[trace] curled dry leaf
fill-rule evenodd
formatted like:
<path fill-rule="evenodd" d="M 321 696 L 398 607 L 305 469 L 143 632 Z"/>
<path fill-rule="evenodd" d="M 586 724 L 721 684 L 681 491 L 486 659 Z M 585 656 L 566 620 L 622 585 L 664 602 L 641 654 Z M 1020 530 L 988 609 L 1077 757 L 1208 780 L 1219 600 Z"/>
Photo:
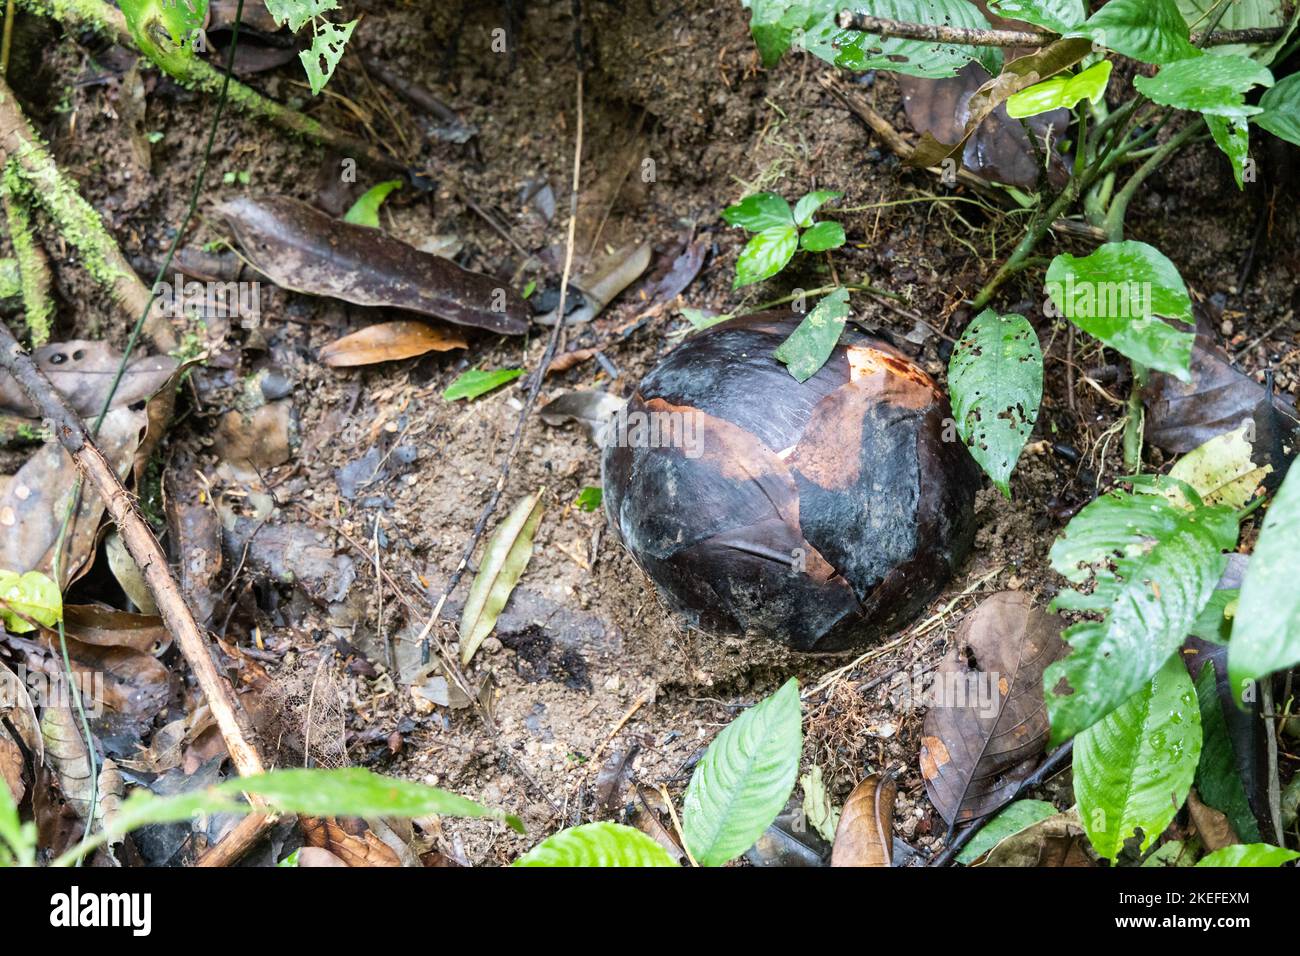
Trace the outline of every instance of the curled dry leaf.
<path fill-rule="evenodd" d="M 171 637 L 160 617 L 121 611 L 97 605 L 64 605 L 65 633 L 82 644 L 107 647 L 122 647 L 157 657 L 171 646 Z"/>
<path fill-rule="evenodd" d="M 301 822 L 304 841 L 307 846 L 320 848 L 328 851 L 343 861 L 344 865 L 351 867 L 402 867 L 402 861 L 398 853 L 366 825 L 364 821 L 354 818 L 303 818 Z"/>
<path fill-rule="evenodd" d="M 477 649 L 491 632 L 499 616 L 528 563 L 532 553 L 534 536 L 544 509 L 543 488 L 521 500 L 493 533 L 488 543 L 464 607 L 459 633 L 461 663 L 467 665 Z"/>
<path fill-rule="evenodd" d="M 1060 638 L 1061 618 L 1035 608 L 1027 595 L 1010 591 L 992 595 L 961 623 L 951 650 L 938 667 L 931 704 L 925 719 L 920 763 L 928 796 L 949 825 L 990 814 L 1012 798 L 1019 783 L 1033 771 L 1048 738 L 1048 722 L 1042 690 L 1043 670 L 1068 650 Z"/>
<path fill-rule="evenodd" d="M 104 759 L 98 778 L 98 791 L 96 811 L 96 819 L 103 828 L 107 829 L 113 826 L 121 812 L 122 803 L 125 795 L 125 781 L 121 772 L 113 759 Z M 122 844 L 124 836 L 120 835 L 110 841 L 110 846 Z"/>
<path fill-rule="evenodd" d="M 363 306 L 399 308 L 505 334 L 523 334 L 529 327 L 530 310 L 519 294 L 491 276 L 464 270 L 449 260 L 426 253 L 368 227 L 338 221 L 302 202 L 286 197 L 238 198 L 217 206 L 254 267 L 284 289 L 306 294 L 332 297 Z"/>
<path fill-rule="evenodd" d="M 467 347 L 467 342 L 461 335 L 451 330 L 435 327 L 416 320 L 398 320 L 373 325 L 344 336 L 321 349 L 318 356 L 322 364 L 331 367 L 349 367 L 405 359 L 425 354 L 432 351 L 445 351 Z"/>
<path fill-rule="evenodd" d="M 896 785 L 892 777 L 874 773 L 862 781 L 854 788 L 843 808 L 835 835 L 831 859 L 831 867 L 892 867 L 892 819 L 896 793 Z"/>
<path fill-rule="evenodd" d="M 993 847 L 982 861 L 976 861 L 975 866 L 1004 867 L 1087 867 L 1095 865 L 1076 808 L 1044 819 L 1006 838 Z"/>
<path fill-rule="evenodd" d="M 1189 793 L 1187 803 L 1189 815 L 1207 853 L 1242 843 L 1226 814 L 1202 802 L 1194 788 Z"/>
<path fill-rule="evenodd" d="M 0 662 L 0 722 L 14 728 L 22 742 L 33 755 L 38 763 L 43 760 L 44 747 L 41 729 L 27 686 L 20 677 Z"/>
<path fill-rule="evenodd" d="M 14 804 L 21 804 L 26 792 L 26 785 L 23 778 L 24 762 L 21 748 L 4 725 L 0 722 L 0 786 L 7 786 Z"/>
<path fill-rule="evenodd" d="M 57 699 L 47 702 L 42 711 L 41 726 L 45 752 L 45 762 L 56 778 L 67 804 L 81 820 L 86 820 L 89 812 L 92 784 L 88 751 L 77 719 L 74 714 L 66 682 L 62 676 L 53 676 L 49 685 Z"/>

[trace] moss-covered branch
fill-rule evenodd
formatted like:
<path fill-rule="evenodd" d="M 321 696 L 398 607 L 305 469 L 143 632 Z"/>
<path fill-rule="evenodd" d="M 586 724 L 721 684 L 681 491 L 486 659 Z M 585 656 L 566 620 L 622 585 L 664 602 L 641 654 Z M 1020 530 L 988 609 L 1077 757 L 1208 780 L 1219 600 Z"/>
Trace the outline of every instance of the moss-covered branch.
<path fill-rule="evenodd" d="M 21 190 L 20 174 L 15 163 L 6 164 L 0 179 L 0 196 L 18 266 L 21 290 L 31 347 L 36 348 L 49 341 L 55 308 L 51 294 L 52 280 L 48 257 L 36 238 L 32 225 L 29 205 L 18 194 Z"/>

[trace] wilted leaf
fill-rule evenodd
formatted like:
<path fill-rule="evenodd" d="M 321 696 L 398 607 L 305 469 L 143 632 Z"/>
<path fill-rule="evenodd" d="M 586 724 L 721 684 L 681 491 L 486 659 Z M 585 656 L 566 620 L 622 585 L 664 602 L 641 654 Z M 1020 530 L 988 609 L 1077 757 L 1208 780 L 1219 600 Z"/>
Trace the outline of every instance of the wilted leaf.
<path fill-rule="evenodd" d="M 245 198 L 225 202 L 216 210 L 226 219 L 253 266 L 283 288 L 307 294 L 327 296 L 365 306 L 400 308 L 505 334 L 522 334 L 529 328 L 531 312 L 517 292 L 490 276 L 463 270 L 447 259 L 425 253 L 373 229 L 336 221 L 301 201 L 285 197 Z"/>
<path fill-rule="evenodd" d="M 1128 839 L 1141 829 L 1139 852 L 1145 851 L 1173 820 L 1191 788 L 1201 749 L 1201 725 L 1196 693 L 1182 661 L 1172 655 L 1151 680 L 1120 706 L 1077 736 L 1073 756 L 1074 786 L 1081 819 L 1096 853 L 1114 861 Z"/>
<path fill-rule="evenodd" d="M 1169 471 L 1169 476 L 1189 484 L 1207 505 L 1223 504 L 1235 508 L 1242 508 L 1254 495 L 1266 476 L 1272 472 L 1271 464 L 1253 461 L 1254 449 L 1247 437 L 1254 429 L 1253 422 L 1247 422 L 1237 428 L 1216 437 L 1179 459 Z M 1168 490 L 1167 495 L 1173 503 L 1183 506 L 1188 504 L 1182 491 L 1176 486 Z"/>
<path fill-rule="evenodd" d="M 548 425 L 559 426 L 571 421 L 581 424 L 598 447 L 604 448 L 608 430 L 616 414 L 625 407 L 627 400 L 601 390 L 586 390 L 563 393 L 539 410 L 539 416 Z"/>
<path fill-rule="evenodd" d="M 54 773 L 67 803 L 81 820 L 88 820 L 92 783 L 89 756 L 81 725 L 74 713 L 71 695 L 64 677 L 51 675 L 48 687 L 58 700 L 44 702 L 41 718 L 41 728 L 47 765 Z"/>
<path fill-rule="evenodd" d="M 468 664 L 474 653 L 491 632 L 512 591 L 526 568 L 532 553 L 534 536 L 544 511 L 543 489 L 520 501 L 489 538 L 465 604 L 459 630 L 461 664 Z"/>
<path fill-rule="evenodd" d="M 839 287 L 820 300 L 794 331 L 775 350 L 775 358 L 787 366 L 792 377 L 802 384 L 824 365 L 838 342 L 849 314 L 848 291 Z"/>
<path fill-rule="evenodd" d="M 1211 852 L 1226 846 L 1238 844 L 1241 842 L 1232 824 L 1223 812 L 1207 805 L 1200 800 L 1194 788 L 1187 795 L 1188 817 L 1206 852 Z"/>
<path fill-rule="evenodd" d="M 834 807 L 826 788 L 820 766 L 814 764 L 810 771 L 800 777 L 800 785 L 803 795 L 801 807 L 806 824 L 812 827 L 821 837 L 829 842 L 833 842 L 840 815 L 840 811 Z"/>
<path fill-rule="evenodd" d="M 968 324 L 950 358 L 949 375 L 953 413 L 958 433 L 976 461 L 1008 499 L 1010 476 L 1036 420 L 1041 399 L 1043 378 L 1042 355 L 1036 332 L 1024 317 L 1014 313 L 1002 317 L 987 309 Z"/>
<path fill-rule="evenodd" d="M 1013 797 L 1017 788 L 1038 762 L 1048 735 L 1048 722 L 1043 700 L 1043 670 L 1065 652 L 1059 618 L 1034 607 L 1030 598 L 1021 592 L 1007 591 L 991 595 L 964 619 L 947 654 L 936 671 L 932 702 L 925 717 L 920 761 L 927 793 L 942 817 L 951 825 L 992 813 Z"/>
<path fill-rule="evenodd" d="M 637 829 L 611 822 L 598 822 L 565 829 L 546 839 L 516 861 L 513 865 L 524 867 L 677 867 L 676 863 L 658 843 Z"/>
<path fill-rule="evenodd" d="M 856 786 L 845 803 L 835 835 L 831 860 L 831 867 L 892 867 L 893 813 L 896 794 L 896 785 L 892 777 L 873 773 Z"/>
<path fill-rule="evenodd" d="M 1012 802 L 1004 808 L 975 835 L 957 857 L 958 862 L 965 865 L 972 865 L 982 856 L 1003 840 L 1020 832 L 1033 825 L 1059 813 L 1053 804 L 1041 800 L 1023 799 Z"/>
<path fill-rule="evenodd" d="M 380 228 L 378 213 L 384 201 L 391 192 L 402 187 L 402 181 L 396 179 L 378 183 L 369 189 L 353 203 L 344 216 L 342 221 L 377 229 Z"/>
<path fill-rule="evenodd" d="M 721 866 L 745 852 L 780 813 L 795 783 L 802 746 L 801 714 L 797 680 L 791 679 L 772 695 L 739 715 L 716 737 L 696 767 L 683 801 L 682 825 L 688 848 L 700 866 Z"/>
<path fill-rule="evenodd" d="M 368 326 L 328 344 L 320 350 L 318 357 L 322 364 L 331 367 L 349 367 L 410 358 L 433 351 L 444 351 L 467 347 L 467 342 L 460 334 L 413 320 L 398 320 Z"/>
<path fill-rule="evenodd" d="M 476 369 L 470 369 L 460 374 L 443 393 L 444 400 L 453 401 L 463 398 L 471 400 L 489 392 L 519 377 L 524 373 L 524 369 L 504 369 L 487 371 Z"/>

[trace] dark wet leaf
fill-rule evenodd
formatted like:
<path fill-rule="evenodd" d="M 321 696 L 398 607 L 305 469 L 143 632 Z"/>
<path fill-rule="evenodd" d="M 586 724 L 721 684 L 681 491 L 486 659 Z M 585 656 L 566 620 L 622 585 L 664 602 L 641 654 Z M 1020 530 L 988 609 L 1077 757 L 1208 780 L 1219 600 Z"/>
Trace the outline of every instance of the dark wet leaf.
<path fill-rule="evenodd" d="M 1206 659 L 1198 675 L 1193 669 L 1200 710 L 1203 740 L 1201 755 L 1195 778 L 1196 788 L 1204 802 L 1227 815 L 1236 831 L 1247 841 L 1260 840 L 1260 829 L 1251 808 L 1238 767 L 1238 758 L 1227 718 L 1241 714 L 1228 700 L 1231 715 L 1224 707 L 1220 695 L 1218 673 L 1226 662 L 1226 655 L 1221 653 L 1217 662 Z M 1204 658 L 1198 654 L 1187 659 L 1190 667 Z M 1249 719 L 1250 731 L 1263 721 Z M 1227 689 L 1226 672 L 1222 684 Z"/>
<path fill-rule="evenodd" d="M 399 360 L 422 355 L 432 351 L 444 351 L 468 347 L 465 339 L 456 332 L 431 326 L 423 322 L 411 320 L 400 320 L 372 325 L 345 336 L 327 345 L 320 350 L 318 357 L 322 364 L 331 367 L 347 367 Z"/>
<path fill-rule="evenodd" d="M 333 297 L 360 305 L 399 308 L 505 334 L 523 334 L 529 326 L 530 311 L 522 298 L 504 283 L 489 276 L 464 270 L 445 258 L 426 254 L 396 239 L 366 227 L 339 222 L 303 202 L 285 197 L 242 198 L 221 204 L 216 210 L 227 220 L 253 266 L 283 288 L 307 294 Z"/>
<path fill-rule="evenodd" d="M 1065 653 L 1059 618 L 1035 607 L 1027 594 L 1009 591 L 992 595 L 964 620 L 935 676 L 934 700 L 925 717 L 920 765 L 929 797 L 949 825 L 967 821 L 992 813 L 1012 798 L 1021 781 L 1031 773 L 1041 757 L 1049 730 L 1042 689 L 1044 669 Z"/>
<path fill-rule="evenodd" d="M 892 777 L 874 773 L 861 781 L 850 794 L 842 810 L 835 836 L 831 859 L 831 867 L 888 867 L 892 865 L 892 844 L 893 812 L 897 788 Z"/>
<path fill-rule="evenodd" d="M 34 351 L 33 357 L 37 365 L 80 415 L 86 417 L 98 414 L 111 388 L 123 354 L 105 342 L 75 340 L 44 345 Z M 177 361 L 169 356 L 139 356 L 129 362 L 112 402 L 113 408 L 131 405 L 154 396 L 172 378 L 178 367 Z M 38 412 L 8 373 L 0 370 L 0 408 L 27 417 L 37 416 Z"/>

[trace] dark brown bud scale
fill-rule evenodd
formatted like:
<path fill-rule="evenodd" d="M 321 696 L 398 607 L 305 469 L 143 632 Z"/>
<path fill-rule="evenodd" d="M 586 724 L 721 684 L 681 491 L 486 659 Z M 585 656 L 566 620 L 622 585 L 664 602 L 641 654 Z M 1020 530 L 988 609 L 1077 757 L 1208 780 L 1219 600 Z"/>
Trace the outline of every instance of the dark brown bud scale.
<path fill-rule="evenodd" d="M 693 336 L 648 373 L 610 434 L 604 454 L 604 502 L 611 522 L 630 551 L 672 605 L 694 624 L 713 631 L 765 636 L 805 651 L 842 651 L 871 641 L 906 626 L 934 599 L 972 546 L 978 470 L 951 428 L 949 402 L 929 376 L 894 348 L 849 326 L 826 365 L 801 385 L 772 354 L 802 318 L 775 311 L 731 320 Z"/>

